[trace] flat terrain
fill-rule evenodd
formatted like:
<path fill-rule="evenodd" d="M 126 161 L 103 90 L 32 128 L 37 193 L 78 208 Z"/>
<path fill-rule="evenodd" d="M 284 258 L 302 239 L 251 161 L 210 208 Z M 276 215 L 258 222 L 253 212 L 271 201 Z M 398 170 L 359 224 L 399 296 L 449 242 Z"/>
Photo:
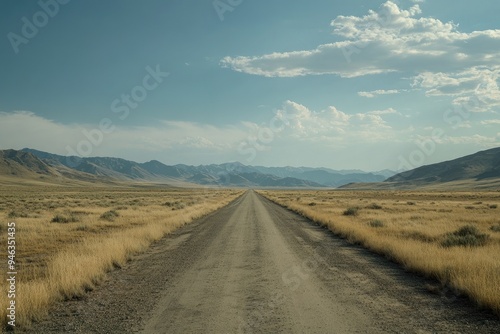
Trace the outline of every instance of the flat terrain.
<path fill-rule="evenodd" d="M 66 299 L 81 298 L 87 291 L 92 289 L 114 268 L 123 266 L 132 255 L 147 250 L 151 243 L 158 240 L 183 225 L 223 207 L 242 194 L 243 190 L 217 189 L 212 188 L 198 189 L 181 189 L 162 186 L 120 186 L 98 185 L 93 187 L 35 186 L 0 187 L 0 256 L 1 260 L 0 288 L 0 329 L 6 325 L 6 316 L 9 299 L 5 297 L 10 289 L 7 279 L 7 237 L 15 238 L 15 262 L 17 291 L 16 296 L 16 328 L 24 327 L 34 319 L 40 319 L 47 315 L 47 310 L 54 302 Z M 15 231 L 8 231 L 7 223 L 15 224 Z"/>
<path fill-rule="evenodd" d="M 465 298 L 456 296 L 448 290 L 433 295 L 426 286 L 437 283 L 406 272 L 397 265 L 360 247 L 334 236 L 328 231 L 250 191 L 226 207 L 178 230 L 157 242 L 146 252 L 135 257 L 119 270 L 110 273 L 105 282 L 79 300 L 73 300 L 59 303 L 49 311 L 50 317 L 44 322 L 34 324 L 31 333 L 327 333 L 498 333 L 500 323 L 499 318 L 488 311 L 480 311 Z"/>
<path fill-rule="evenodd" d="M 445 192 L 431 191 L 344 191 L 283 190 L 259 192 L 275 202 L 310 219 L 333 232 L 401 264 L 404 268 L 420 274 L 438 279 L 442 287 L 427 287 L 436 293 L 451 288 L 467 296 L 478 304 L 491 309 L 500 317 L 500 218 L 499 214 L 500 191 L 449 191 Z"/>

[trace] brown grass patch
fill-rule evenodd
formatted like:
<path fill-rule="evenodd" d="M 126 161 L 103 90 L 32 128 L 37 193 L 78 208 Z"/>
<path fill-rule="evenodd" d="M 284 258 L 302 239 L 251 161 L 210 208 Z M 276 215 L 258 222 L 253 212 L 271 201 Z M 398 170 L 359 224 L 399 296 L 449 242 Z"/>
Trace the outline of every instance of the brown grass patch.
<path fill-rule="evenodd" d="M 222 207 L 240 195 L 242 191 L 216 189 L 200 191 L 201 190 L 115 188 L 109 189 L 48 187 L 38 188 L 6 187 L 0 194 L 0 201 L 3 209 L 0 214 L 4 216 L 0 228 L 0 258 L 6 260 L 7 222 L 14 221 L 16 225 L 16 267 L 17 271 L 16 326 L 25 327 L 32 321 L 46 316 L 49 305 L 59 300 L 77 298 L 95 287 L 109 270 L 121 267 L 133 254 L 145 250 L 151 243 L 187 223 Z M 7 298 L 0 298 L 0 326 L 5 329 L 6 321 Z M 7 296 L 6 271 L 4 265 L 0 279 L 0 295 Z M 176 203 L 174 207 L 164 206 L 166 202 Z"/>
<path fill-rule="evenodd" d="M 491 309 L 500 315 L 500 235 L 500 221 L 494 207 L 482 203 L 494 203 L 500 201 L 500 192 L 434 192 L 400 191 L 260 191 L 260 193 L 277 203 L 330 228 L 335 233 L 364 246 L 378 253 L 384 254 L 411 270 L 439 280 L 442 285 L 467 295 L 479 305 Z M 346 208 L 353 208 L 361 206 L 365 209 L 346 215 Z M 317 204 L 313 209 L 306 204 L 313 201 Z M 470 206 L 471 202 L 481 206 Z"/>

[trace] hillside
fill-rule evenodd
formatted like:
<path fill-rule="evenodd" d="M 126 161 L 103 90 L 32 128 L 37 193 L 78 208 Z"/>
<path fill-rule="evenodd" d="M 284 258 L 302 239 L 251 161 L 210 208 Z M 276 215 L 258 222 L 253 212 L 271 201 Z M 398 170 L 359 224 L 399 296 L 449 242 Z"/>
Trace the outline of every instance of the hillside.
<path fill-rule="evenodd" d="M 5 185 L 8 184 L 36 184 L 41 183 L 64 184 L 95 184 L 98 182 L 105 182 L 94 175 L 77 171 L 62 165 L 53 165 L 49 162 L 42 159 L 30 152 L 11 150 L 0 150 L 0 183 Z"/>
<path fill-rule="evenodd" d="M 473 179 L 477 180 L 481 180 L 493 178 L 500 178 L 500 148 L 494 148 L 456 159 L 439 163 L 423 166 L 412 170 L 397 174 L 387 179 L 385 182 L 409 182 L 421 184 L 434 183 L 439 183 Z"/>
<path fill-rule="evenodd" d="M 0 175 L 7 175 L 23 177 L 34 177 L 37 175 L 54 175 L 53 170 L 48 165 L 32 154 L 28 152 L 9 150 L 0 151 Z"/>
<path fill-rule="evenodd" d="M 424 166 L 411 170 L 400 173 L 388 178 L 383 182 L 368 183 L 364 182 L 352 183 L 344 185 L 339 188 L 346 189 L 378 189 L 382 190 L 397 189 L 446 190 L 480 189 L 487 190 L 500 189 L 500 148 L 494 148 L 452 160 Z"/>

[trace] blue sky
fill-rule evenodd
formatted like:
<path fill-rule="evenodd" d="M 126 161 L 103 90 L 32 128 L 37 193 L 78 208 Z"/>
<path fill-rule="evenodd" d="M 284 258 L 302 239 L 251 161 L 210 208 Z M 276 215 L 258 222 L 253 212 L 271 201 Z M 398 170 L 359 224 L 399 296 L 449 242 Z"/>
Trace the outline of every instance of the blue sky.
<path fill-rule="evenodd" d="M 457 157 L 500 145 L 500 92 L 498 86 L 500 62 L 500 23 L 497 17 L 500 7 L 498 1 L 456 1 L 451 5 L 442 1 L 375 1 L 211 0 L 141 1 L 53 0 L 27 1 L 5 0 L 0 5 L 0 148 L 33 148 L 60 154 L 75 154 L 83 156 L 115 156 L 141 162 L 156 159 L 168 164 L 203 164 L 239 161 L 245 164 L 275 166 L 321 166 L 339 169 L 406 169 Z"/>

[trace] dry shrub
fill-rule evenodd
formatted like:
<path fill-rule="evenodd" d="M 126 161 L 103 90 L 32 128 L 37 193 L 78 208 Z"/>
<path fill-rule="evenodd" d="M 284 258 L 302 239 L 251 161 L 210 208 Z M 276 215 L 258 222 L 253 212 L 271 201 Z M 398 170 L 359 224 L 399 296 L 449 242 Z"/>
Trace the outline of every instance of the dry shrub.
<path fill-rule="evenodd" d="M 480 232 L 475 225 L 468 225 L 463 227 L 452 233 L 448 233 L 444 239 L 441 244 L 444 247 L 462 246 L 465 247 L 473 247 L 484 246 L 488 240 L 489 236 Z"/>
<path fill-rule="evenodd" d="M 111 222 L 115 220 L 118 216 L 119 218 L 119 214 L 118 212 L 114 210 L 110 210 L 103 213 L 100 217 L 100 218 Z"/>
<path fill-rule="evenodd" d="M 343 212 L 343 215 L 348 216 L 357 216 L 359 212 L 359 207 L 351 207 L 347 209 Z"/>
<path fill-rule="evenodd" d="M 371 227 L 378 228 L 384 227 L 386 225 L 380 220 L 377 219 L 370 221 L 369 224 Z"/>

